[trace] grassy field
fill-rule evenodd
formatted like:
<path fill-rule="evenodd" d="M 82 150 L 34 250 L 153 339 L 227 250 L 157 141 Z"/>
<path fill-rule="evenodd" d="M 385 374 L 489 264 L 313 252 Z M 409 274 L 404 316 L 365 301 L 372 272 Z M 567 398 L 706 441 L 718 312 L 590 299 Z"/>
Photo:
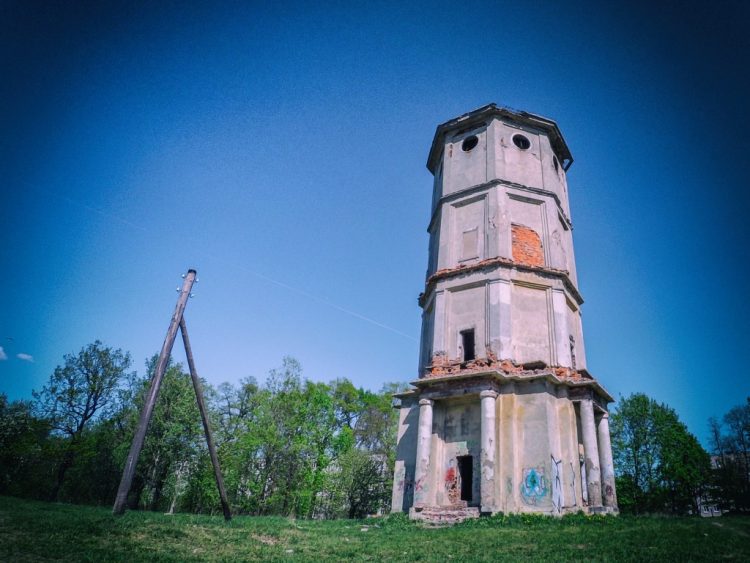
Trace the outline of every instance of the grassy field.
<path fill-rule="evenodd" d="M 560 519 L 537 517 L 492 517 L 447 528 L 429 529 L 418 526 L 401 517 L 394 517 L 356 521 L 308 521 L 271 517 L 237 517 L 228 524 L 220 517 L 131 512 L 120 518 L 113 517 L 109 509 L 35 502 L 0 496 L 0 561 L 73 560 L 77 561 L 306 560 L 487 560 L 498 561 L 533 560 L 646 561 L 735 560 L 750 561 L 750 517 L 726 517 L 714 519 L 642 517 L 567 517 Z"/>

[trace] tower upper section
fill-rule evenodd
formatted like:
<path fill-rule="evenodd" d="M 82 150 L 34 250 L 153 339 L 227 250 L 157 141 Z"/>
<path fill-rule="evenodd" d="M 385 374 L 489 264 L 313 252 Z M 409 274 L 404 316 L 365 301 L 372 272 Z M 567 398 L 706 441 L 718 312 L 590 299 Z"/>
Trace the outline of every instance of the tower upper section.
<path fill-rule="evenodd" d="M 434 175 L 431 216 L 428 228 L 430 239 L 426 286 L 420 301 L 424 313 L 419 373 L 431 372 L 440 361 L 470 363 L 475 359 L 488 363 L 494 358 L 511 361 L 515 365 L 547 365 L 579 370 L 586 368 L 579 308 L 583 300 L 578 292 L 566 174 L 573 158 L 554 121 L 532 114 L 510 110 L 491 104 L 438 125 L 426 166 Z"/>
<path fill-rule="evenodd" d="M 556 195 L 562 208 L 568 213 L 567 183 L 565 173 L 574 160 L 555 122 L 546 118 L 525 112 L 517 112 L 491 104 L 438 125 L 426 166 L 435 176 L 436 197 L 441 197 L 471 187 L 498 180 L 546 190 Z"/>
<path fill-rule="evenodd" d="M 439 270 L 466 266 L 470 263 L 498 257 L 567 272 L 571 283 L 577 285 L 570 230 L 571 226 L 566 173 L 572 162 L 572 156 L 555 122 L 533 114 L 514 111 L 491 104 L 438 125 L 426 166 L 434 174 L 432 213 L 429 229 L 431 239 L 427 277 Z"/>

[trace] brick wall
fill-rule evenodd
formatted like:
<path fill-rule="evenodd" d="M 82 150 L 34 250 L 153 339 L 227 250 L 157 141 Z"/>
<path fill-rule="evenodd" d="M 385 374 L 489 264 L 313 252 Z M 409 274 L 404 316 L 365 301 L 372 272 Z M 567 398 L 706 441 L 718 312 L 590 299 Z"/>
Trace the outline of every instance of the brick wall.
<path fill-rule="evenodd" d="M 544 266 L 544 254 L 541 240 L 539 236 L 533 229 L 520 225 L 512 224 L 511 228 L 512 234 L 512 256 L 514 261 L 522 264 L 534 266 Z"/>

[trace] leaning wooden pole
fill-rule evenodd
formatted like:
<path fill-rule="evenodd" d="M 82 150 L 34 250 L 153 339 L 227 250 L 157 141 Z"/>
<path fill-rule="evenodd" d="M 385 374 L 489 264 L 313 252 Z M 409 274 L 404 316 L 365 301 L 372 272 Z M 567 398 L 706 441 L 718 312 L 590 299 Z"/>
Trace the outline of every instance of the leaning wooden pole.
<path fill-rule="evenodd" d="M 214 471 L 217 486 L 220 497 L 225 520 L 231 520 L 231 513 L 228 502 L 224 484 L 214 443 L 210 427 L 201 384 L 195 366 L 191 347 L 184 317 L 180 319 L 180 327 L 190 373 L 195 391 L 198 406 L 201 416 L 209 452 Z"/>
<path fill-rule="evenodd" d="M 128 494 L 130 490 L 138 458 L 143 445 L 147 429 L 157 398 L 164 373 L 166 369 L 180 322 L 196 276 L 196 270 L 190 269 L 185 277 L 183 285 L 161 350 L 153 377 L 125 465 L 113 508 L 113 514 L 120 515 L 124 513 Z"/>

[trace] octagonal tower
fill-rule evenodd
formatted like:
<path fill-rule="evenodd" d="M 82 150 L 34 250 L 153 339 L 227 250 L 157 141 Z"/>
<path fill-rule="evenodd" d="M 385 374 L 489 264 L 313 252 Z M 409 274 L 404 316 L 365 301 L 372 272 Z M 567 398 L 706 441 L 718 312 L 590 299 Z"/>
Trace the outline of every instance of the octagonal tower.
<path fill-rule="evenodd" d="M 398 395 L 400 415 L 392 510 L 409 512 L 412 517 L 446 521 L 498 511 L 561 514 L 569 511 L 614 512 L 617 508 L 606 405 L 613 399 L 586 369 L 580 308 L 583 301 L 577 286 L 566 173 L 573 158 L 556 124 L 548 118 L 489 105 L 439 125 L 426 163 L 434 178 L 426 285 L 419 299 L 423 315 L 418 378 L 410 391 Z"/>

